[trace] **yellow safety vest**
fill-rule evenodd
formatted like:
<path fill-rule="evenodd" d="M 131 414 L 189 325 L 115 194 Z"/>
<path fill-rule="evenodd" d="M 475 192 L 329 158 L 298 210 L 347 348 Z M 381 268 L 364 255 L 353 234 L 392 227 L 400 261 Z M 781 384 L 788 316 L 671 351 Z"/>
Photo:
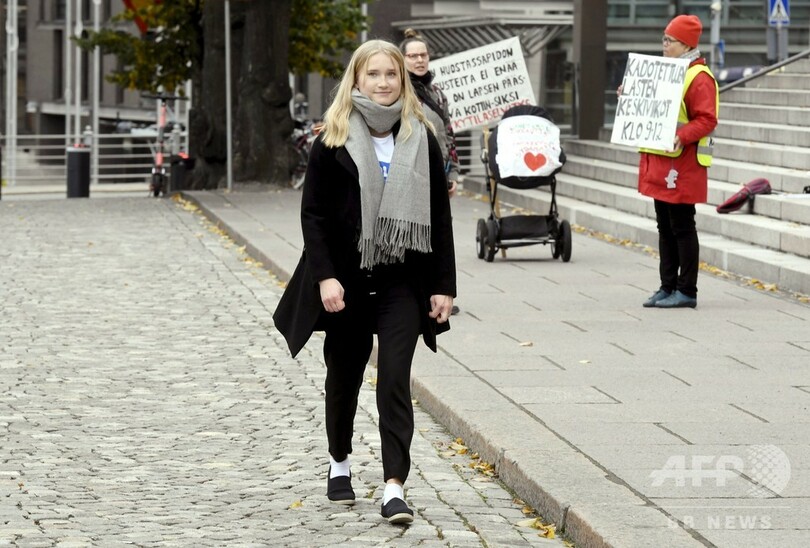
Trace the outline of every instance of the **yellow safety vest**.
<path fill-rule="evenodd" d="M 677 126 L 679 128 L 689 122 L 687 115 L 685 102 L 683 100 L 689 87 L 694 79 L 700 72 L 704 72 L 711 76 L 715 83 L 716 95 L 716 116 L 719 115 L 719 93 L 716 80 L 708 67 L 702 64 L 697 64 L 691 66 L 687 69 L 679 112 Z M 713 137 L 714 131 L 708 135 L 703 137 L 699 140 L 697 148 L 697 159 L 699 164 L 705 167 L 709 167 L 712 163 L 713 143 Z M 660 155 L 670 157 L 678 157 L 683 152 L 683 148 L 670 152 L 656 149 L 640 148 L 640 152 Z"/>

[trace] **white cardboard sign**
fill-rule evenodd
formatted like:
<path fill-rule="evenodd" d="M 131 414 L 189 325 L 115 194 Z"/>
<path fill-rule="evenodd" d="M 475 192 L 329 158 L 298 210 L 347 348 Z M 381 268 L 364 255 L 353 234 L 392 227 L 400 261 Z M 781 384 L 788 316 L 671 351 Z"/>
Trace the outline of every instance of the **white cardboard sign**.
<path fill-rule="evenodd" d="M 622 92 L 618 99 L 616 113 L 611 138 L 612 143 L 670 151 L 673 145 L 685 78 L 689 63 L 688 59 L 659 57 L 630 53 L 622 84 Z"/>
<path fill-rule="evenodd" d="M 469 50 L 430 62 L 430 69 L 434 74 L 433 82 L 447 95 L 453 131 L 457 132 L 498 122 L 505 111 L 514 105 L 536 104 L 536 99 L 528 75 L 519 39 L 515 37 L 485 46 Z"/>

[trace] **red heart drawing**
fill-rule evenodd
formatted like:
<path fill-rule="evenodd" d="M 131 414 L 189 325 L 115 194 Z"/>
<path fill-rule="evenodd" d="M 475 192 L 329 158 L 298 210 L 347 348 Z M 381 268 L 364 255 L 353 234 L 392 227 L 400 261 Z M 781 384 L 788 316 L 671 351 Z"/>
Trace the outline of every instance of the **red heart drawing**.
<path fill-rule="evenodd" d="M 524 161 L 527 166 L 530 170 L 535 171 L 539 169 L 547 162 L 546 157 L 542 153 L 534 154 L 528 151 L 524 156 Z"/>

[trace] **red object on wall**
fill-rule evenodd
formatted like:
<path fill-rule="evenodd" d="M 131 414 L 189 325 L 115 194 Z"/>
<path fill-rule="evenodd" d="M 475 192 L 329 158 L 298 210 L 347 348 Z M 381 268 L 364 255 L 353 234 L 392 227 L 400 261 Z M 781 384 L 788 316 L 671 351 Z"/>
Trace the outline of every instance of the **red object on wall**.
<path fill-rule="evenodd" d="M 134 12 L 141 8 L 151 5 L 160 4 L 163 0 L 122 0 L 126 7 L 126 8 Z M 147 23 L 139 17 L 135 16 L 134 21 L 142 33 L 146 33 L 148 29 Z"/>

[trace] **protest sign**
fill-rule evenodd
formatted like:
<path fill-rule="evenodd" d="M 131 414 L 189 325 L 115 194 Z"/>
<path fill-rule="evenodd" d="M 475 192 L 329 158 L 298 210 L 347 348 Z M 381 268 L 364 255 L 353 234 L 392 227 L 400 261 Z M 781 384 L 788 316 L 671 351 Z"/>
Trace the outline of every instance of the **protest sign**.
<path fill-rule="evenodd" d="M 433 82 L 447 95 L 453 131 L 457 132 L 497 122 L 505 111 L 514 105 L 535 104 L 536 100 L 528 75 L 519 39 L 516 37 L 429 62 L 434 76 Z"/>
<path fill-rule="evenodd" d="M 690 61 L 686 59 L 659 57 L 630 53 L 622 84 L 622 92 L 618 99 L 611 139 L 612 143 L 629 145 L 667 151 L 672 150 L 686 72 Z"/>

